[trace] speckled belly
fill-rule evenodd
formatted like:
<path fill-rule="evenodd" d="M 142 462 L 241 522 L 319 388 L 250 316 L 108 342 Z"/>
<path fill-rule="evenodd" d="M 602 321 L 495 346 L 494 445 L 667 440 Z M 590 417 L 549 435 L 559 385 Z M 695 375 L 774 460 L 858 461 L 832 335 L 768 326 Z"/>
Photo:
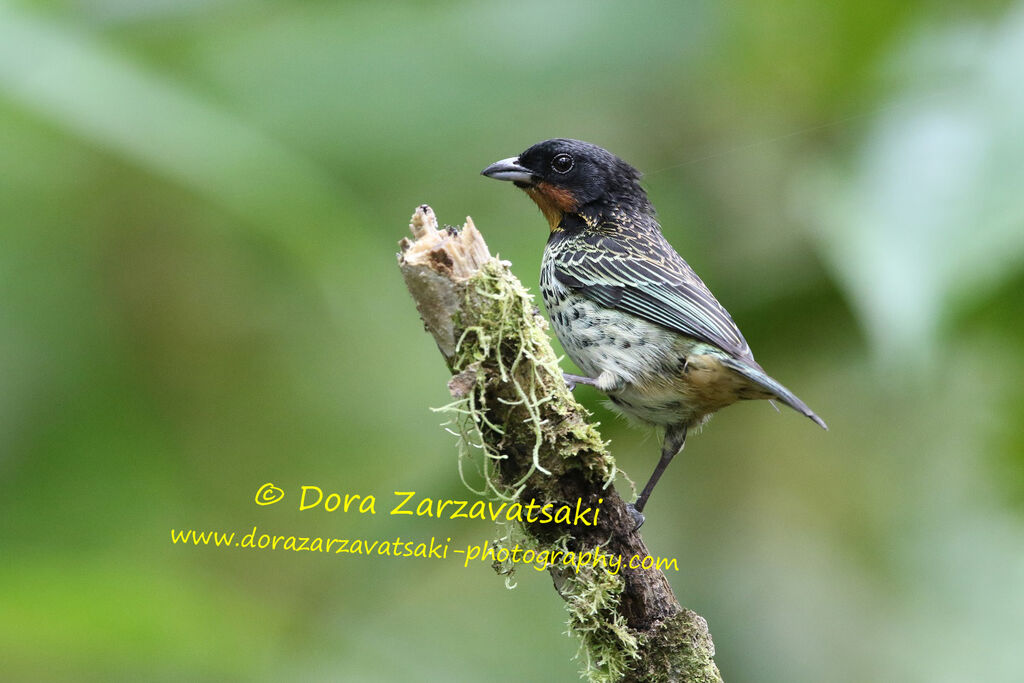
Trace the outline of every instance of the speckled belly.
<path fill-rule="evenodd" d="M 608 370 L 623 381 L 622 388 L 608 394 L 614 406 L 626 415 L 656 425 L 684 424 L 690 426 L 702 423 L 710 414 L 742 398 L 760 398 L 763 394 L 751 387 L 747 381 L 720 365 L 716 357 L 723 352 L 713 347 L 627 313 L 601 307 L 590 300 L 576 294 L 556 281 L 546 263 L 542 270 L 541 291 L 554 331 L 570 359 L 588 376 L 595 378 Z"/>

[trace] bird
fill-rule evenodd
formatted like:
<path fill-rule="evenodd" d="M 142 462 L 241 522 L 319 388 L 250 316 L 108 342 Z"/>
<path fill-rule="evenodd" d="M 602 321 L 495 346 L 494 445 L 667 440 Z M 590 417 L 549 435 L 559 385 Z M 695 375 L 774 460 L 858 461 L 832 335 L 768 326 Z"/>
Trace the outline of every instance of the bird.
<path fill-rule="evenodd" d="M 552 326 L 567 355 L 586 375 L 563 374 L 571 391 L 578 384 L 590 385 L 608 396 L 614 408 L 627 417 L 665 430 L 659 461 L 635 503 L 628 507 L 638 529 L 644 522 L 643 510 L 665 469 L 685 445 L 687 433 L 704 424 L 717 411 L 742 399 L 765 399 L 782 402 L 826 429 L 826 423 L 789 389 L 763 371 L 733 319 L 691 267 L 666 240 L 636 168 L 600 146 L 574 139 L 554 138 L 534 144 L 516 157 L 505 158 L 486 167 L 481 174 L 492 179 L 512 182 L 535 202 L 551 228 L 541 262 L 540 289 Z"/>

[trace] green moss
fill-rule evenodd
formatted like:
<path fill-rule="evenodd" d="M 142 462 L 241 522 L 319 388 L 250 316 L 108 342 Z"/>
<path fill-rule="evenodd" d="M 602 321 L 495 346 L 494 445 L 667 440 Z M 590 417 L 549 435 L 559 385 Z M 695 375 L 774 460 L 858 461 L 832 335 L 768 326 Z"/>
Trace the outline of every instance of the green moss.
<path fill-rule="evenodd" d="M 595 682 L 618 681 L 628 672 L 632 664 L 640 655 L 641 639 L 627 625 L 619 610 L 620 597 L 624 586 L 622 578 L 599 565 L 595 567 L 584 567 L 577 573 L 570 567 L 561 567 L 555 570 L 563 580 L 558 588 L 568 614 L 568 634 L 578 638 L 579 646 L 575 658 L 581 660 L 581 676 Z M 494 548 L 515 548 L 569 552 L 569 536 L 563 536 L 554 542 L 542 545 L 518 523 L 503 524 L 506 533 L 493 541 Z M 512 590 L 516 585 L 514 578 L 517 568 L 510 560 L 500 562 L 496 560 L 492 565 L 496 572 L 505 578 L 506 587 Z"/>
<path fill-rule="evenodd" d="M 451 363 L 453 372 L 473 381 L 472 386 L 459 391 L 462 397 L 439 410 L 453 417 L 445 426 L 458 440 L 460 477 L 471 491 L 505 500 L 517 500 L 532 476 L 558 476 L 573 468 L 584 468 L 609 486 L 618 471 L 596 427 L 584 418 L 589 414 L 577 404 L 565 384 L 558 361 L 551 348 L 546 331 L 546 323 L 535 314 L 534 299 L 503 263 L 494 259 L 465 284 L 465 298 L 460 323 L 464 322 Z M 618 610 L 623 580 L 602 567 L 583 567 L 577 574 L 571 567 L 555 567 L 555 579 L 567 607 L 569 631 L 579 637 L 583 675 L 594 681 L 620 680 L 639 653 L 639 642 Z M 532 452 L 532 462 L 517 482 L 503 483 L 497 475 L 497 462 L 506 457 L 493 446 L 511 434 L 488 418 L 488 399 L 523 408 L 525 429 L 509 429 Z M 502 523 L 503 534 L 494 541 L 495 548 L 568 551 L 571 540 L 567 535 L 542 544 L 522 523 Z M 506 586 L 513 589 L 516 568 L 510 560 L 493 564 L 496 571 L 505 578 Z M 465 478 L 470 462 L 483 482 L 483 488 L 474 487 Z M 506 384 L 502 392 L 488 391 L 488 381 Z M 542 452 L 548 460 L 542 464 Z"/>
<path fill-rule="evenodd" d="M 592 682 L 619 681 L 629 670 L 633 661 L 639 657 L 640 640 L 627 625 L 618 608 L 623 585 L 622 579 L 600 567 L 581 571 L 578 575 L 567 578 L 560 592 L 565 600 L 569 617 L 568 624 L 570 631 L 580 639 L 580 646 L 576 656 L 582 660 L 581 674 Z"/>
<path fill-rule="evenodd" d="M 658 667 L 650 667 L 659 671 L 659 675 L 649 678 L 654 682 L 678 680 L 673 671 L 685 671 L 688 681 L 695 683 L 722 683 L 721 675 L 713 659 L 714 651 L 703 619 L 691 611 L 685 609 L 659 625 L 657 633 L 651 635 L 650 642 L 655 647 L 650 647 L 644 657 L 650 662 L 672 662 L 672 666 Z"/>
<path fill-rule="evenodd" d="M 543 321 L 535 315 L 533 298 L 502 262 L 493 259 L 465 284 L 466 301 L 462 309 L 467 326 L 462 328 L 451 364 L 454 373 L 475 371 L 475 386 L 461 399 L 439 410 L 453 413 L 453 421 L 447 424 L 460 441 L 460 471 L 465 482 L 465 463 L 476 450 L 484 455 L 483 465 L 477 468 L 485 483 L 483 491 L 469 487 L 480 494 L 487 492 L 505 500 L 514 499 L 520 494 L 527 480 L 537 472 L 550 476 L 551 470 L 541 463 L 541 450 L 546 437 L 563 446 L 558 454 L 572 465 L 598 470 L 607 484 L 614 479 L 616 468 L 597 430 L 585 421 L 575 419 L 546 430 L 540 407 L 551 403 L 556 416 L 583 410 L 574 400 L 565 385 L 557 359 L 551 350 Z M 487 369 L 495 371 L 500 379 L 514 390 L 513 399 L 497 399 L 509 405 L 521 405 L 527 414 L 532 454 L 531 467 L 517 481 L 505 486 L 497 484 L 493 475 L 493 462 L 504 458 L 479 435 L 482 428 L 503 436 L 503 428 L 488 421 L 486 383 L 491 375 Z M 558 439 L 566 430 L 571 439 Z"/>

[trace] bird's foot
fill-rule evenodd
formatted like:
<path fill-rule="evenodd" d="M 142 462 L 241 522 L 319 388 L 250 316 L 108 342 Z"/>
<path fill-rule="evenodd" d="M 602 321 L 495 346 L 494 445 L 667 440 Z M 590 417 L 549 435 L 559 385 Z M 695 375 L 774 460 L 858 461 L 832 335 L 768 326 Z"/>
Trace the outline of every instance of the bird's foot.
<path fill-rule="evenodd" d="M 563 372 L 563 377 L 571 392 L 578 384 L 583 384 L 595 387 L 600 391 L 607 394 L 617 391 L 623 387 L 624 381 L 616 375 L 607 371 L 603 371 L 597 378 L 592 378 Z"/>
<path fill-rule="evenodd" d="M 635 534 L 645 522 L 645 516 L 638 510 L 635 507 L 631 502 L 626 507 L 635 525 L 632 530 Z"/>
<path fill-rule="evenodd" d="M 595 382 L 594 379 L 587 377 L 563 372 L 563 377 L 570 392 L 573 391 L 578 384 L 585 384 L 593 386 Z"/>

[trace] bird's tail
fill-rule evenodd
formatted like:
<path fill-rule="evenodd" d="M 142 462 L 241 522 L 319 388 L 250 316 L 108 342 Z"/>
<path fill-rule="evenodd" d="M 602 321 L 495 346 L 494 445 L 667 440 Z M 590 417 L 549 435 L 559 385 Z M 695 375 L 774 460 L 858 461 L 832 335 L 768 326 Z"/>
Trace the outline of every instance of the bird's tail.
<path fill-rule="evenodd" d="M 750 365 L 741 360 L 730 358 L 724 358 L 721 363 L 775 396 L 782 402 L 809 418 L 824 429 L 828 429 L 826 423 L 818 416 L 799 398 L 779 382 L 766 374 L 761 370 Z"/>

